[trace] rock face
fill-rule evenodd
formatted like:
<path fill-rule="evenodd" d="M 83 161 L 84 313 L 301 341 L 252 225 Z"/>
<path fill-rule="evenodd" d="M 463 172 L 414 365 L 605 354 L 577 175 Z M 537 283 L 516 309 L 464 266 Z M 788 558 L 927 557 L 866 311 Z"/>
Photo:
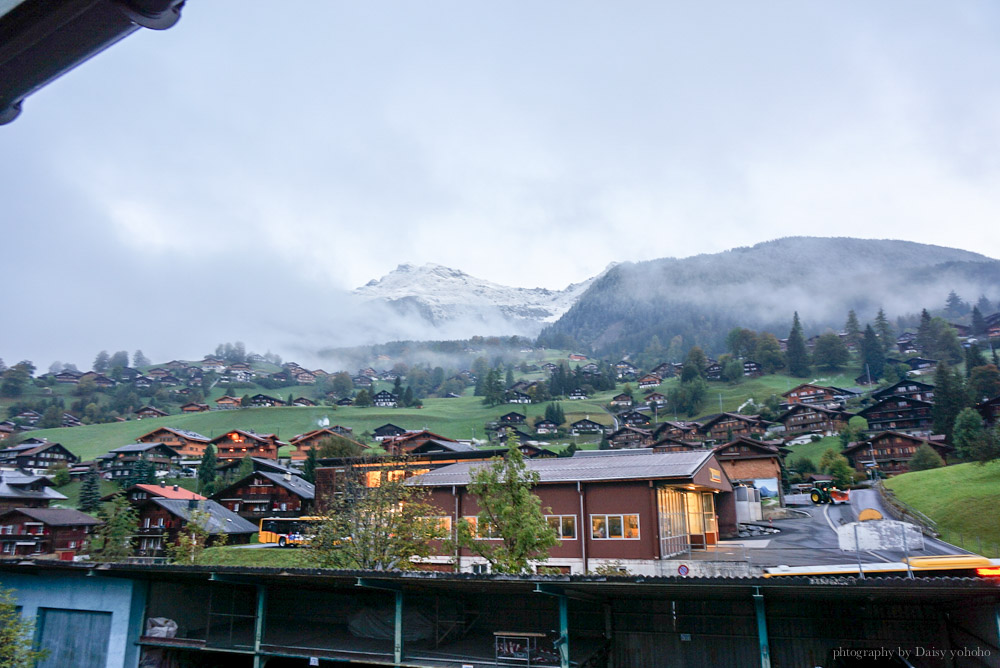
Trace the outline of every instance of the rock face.
<path fill-rule="evenodd" d="M 363 298 L 388 303 L 403 313 L 407 313 L 436 325 L 462 320 L 486 322 L 507 321 L 522 333 L 537 333 L 544 324 L 554 322 L 566 312 L 597 277 L 569 286 L 562 290 L 539 288 L 530 289 L 505 286 L 475 277 L 458 270 L 435 264 L 416 265 L 402 264 L 390 273 L 355 290 L 354 294 Z"/>

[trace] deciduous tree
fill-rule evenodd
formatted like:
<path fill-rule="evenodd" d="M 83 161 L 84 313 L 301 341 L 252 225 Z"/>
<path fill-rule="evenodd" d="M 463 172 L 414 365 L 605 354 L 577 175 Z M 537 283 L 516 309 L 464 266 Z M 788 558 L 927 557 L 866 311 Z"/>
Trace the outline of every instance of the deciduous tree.
<path fill-rule="evenodd" d="M 917 448 L 908 464 L 909 471 L 918 471 L 927 470 L 944 466 L 945 462 L 937 452 L 928 444 L 924 443 Z"/>
<path fill-rule="evenodd" d="M 846 345 L 839 335 L 833 332 L 826 332 L 818 337 L 813 352 L 813 360 L 816 365 L 832 371 L 840 368 L 846 364 L 850 356 Z"/>
<path fill-rule="evenodd" d="M 34 624 L 32 619 L 23 616 L 18 608 L 13 590 L 0 587 L 0 668 L 30 668 L 49 654 L 46 649 L 34 650 Z"/>

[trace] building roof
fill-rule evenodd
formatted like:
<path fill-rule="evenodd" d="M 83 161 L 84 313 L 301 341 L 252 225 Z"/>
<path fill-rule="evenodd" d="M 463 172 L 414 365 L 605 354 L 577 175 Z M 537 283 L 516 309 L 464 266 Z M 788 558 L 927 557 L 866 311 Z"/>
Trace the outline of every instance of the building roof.
<path fill-rule="evenodd" d="M 712 451 L 658 453 L 648 449 L 636 449 L 625 451 L 578 451 L 571 457 L 524 460 L 528 469 L 538 473 L 540 483 L 648 479 L 691 478 L 712 456 Z M 468 484 L 472 470 L 483 466 L 484 462 L 462 462 L 441 468 L 413 478 L 407 483 L 422 486 L 447 486 Z"/>
<path fill-rule="evenodd" d="M 158 442 L 153 442 L 151 443 L 136 443 L 123 446 L 110 450 L 108 454 L 122 454 L 136 452 L 145 452 L 152 449 L 161 448 L 167 449 L 173 453 L 173 456 L 181 456 L 169 446 Z"/>
<path fill-rule="evenodd" d="M 49 508 L 14 508 L 3 515 L 17 512 L 50 526 L 91 526 L 101 524 L 101 521 L 83 512 L 73 509 Z"/>
<path fill-rule="evenodd" d="M 313 484 L 308 482 L 298 475 L 287 473 L 280 473 L 269 471 L 255 471 L 229 486 L 213 496 L 218 497 L 228 490 L 241 485 L 247 480 L 256 476 L 261 476 L 269 480 L 301 498 L 310 500 L 315 498 L 315 488 Z"/>
<path fill-rule="evenodd" d="M 205 499 L 206 497 L 184 488 L 177 485 L 143 484 L 137 484 L 132 487 L 134 487 L 163 498 L 174 499 Z"/>
<path fill-rule="evenodd" d="M 163 430 L 170 432 L 189 440 L 208 443 L 211 439 L 201 434 L 193 431 L 171 427 L 159 427 L 138 437 L 140 438 L 144 438 L 150 435 Z"/>
<path fill-rule="evenodd" d="M 199 511 L 207 513 L 209 517 L 206 528 L 210 534 L 214 535 L 219 533 L 234 534 L 255 533 L 259 530 L 257 526 L 216 502 L 211 500 L 199 500 L 194 503 L 190 500 L 176 499 L 154 498 L 152 502 L 162 507 L 172 514 L 189 522 L 192 512 Z"/>
<path fill-rule="evenodd" d="M 67 497 L 51 488 L 52 482 L 48 477 L 28 474 L 18 471 L 3 471 L 0 475 L 0 498 L 15 499 L 52 500 L 65 500 Z M 38 486 L 38 489 L 31 489 L 30 486 Z"/>

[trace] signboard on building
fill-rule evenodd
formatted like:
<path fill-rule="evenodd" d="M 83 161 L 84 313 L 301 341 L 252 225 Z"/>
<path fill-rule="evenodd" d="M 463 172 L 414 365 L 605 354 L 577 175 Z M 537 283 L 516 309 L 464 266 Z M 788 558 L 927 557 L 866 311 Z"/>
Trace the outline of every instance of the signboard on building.
<path fill-rule="evenodd" d="M 890 520 L 869 520 L 862 522 L 848 523 L 837 528 L 839 548 L 844 551 L 866 551 L 885 550 L 910 552 L 923 549 L 923 535 L 918 527 L 909 523 Z"/>

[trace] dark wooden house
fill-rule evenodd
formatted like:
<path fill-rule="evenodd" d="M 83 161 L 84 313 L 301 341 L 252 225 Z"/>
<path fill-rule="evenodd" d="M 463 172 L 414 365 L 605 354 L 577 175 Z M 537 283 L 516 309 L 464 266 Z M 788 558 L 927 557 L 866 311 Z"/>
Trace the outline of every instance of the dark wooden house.
<path fill-rule="evenodd" d="M 210 498 L 243 517 L 255 522 L 264 517 L 298 517 L 311 514 L 314 507 L 315 493 L 313 484 L 296 475 L 289 473 L 279 473 L 264 471 L 256 471 L 210 496 Z"/>
<path fill-rule="evenodd" d="M 889 475 L 907 472 L 909 468 L 909 463 L 917 449 L 924 444 L 930 445 L 944 460 L 954 451 L 953 446 L 944 442 L 943 437 L 935 437 L 925 438 L 895 431 L 885 431 L 868 439 L 850 444 L 842 453 L 856 470 L 863 473 L 872 468 L 876 468 L 883 474 Z"/>
<path fill-rule="evenodd" d="M 931 402 L 903 396 L 889 396 L 862 410 L 857 414 L 867 419 L 869 431 L 875 433 L 886 431 L 897 431 L 925 435 L 931 432 L 933 423 Z"/>
<path fill-rule="evenodd" d="M 74 509 L 20 507 L 5 511 L 0 516 L 0 556 L 32 556 L 50 554 L 65 551 L 75 551 L 83 548 L 92 530 L 103 522 L 91 516 Z"/>

